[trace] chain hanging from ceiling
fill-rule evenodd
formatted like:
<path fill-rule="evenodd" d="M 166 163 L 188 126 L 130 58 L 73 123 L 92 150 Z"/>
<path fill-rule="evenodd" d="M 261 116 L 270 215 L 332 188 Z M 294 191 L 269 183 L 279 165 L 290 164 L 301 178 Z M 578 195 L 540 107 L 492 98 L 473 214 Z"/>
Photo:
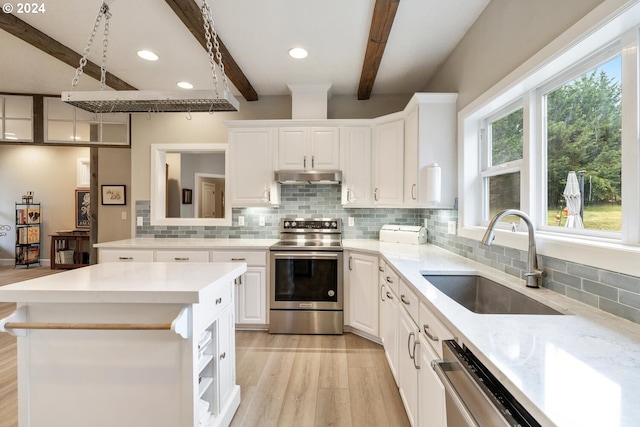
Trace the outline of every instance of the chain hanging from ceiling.
<path fill-rule="evenodd" d="M 201 90 L 191 91 L 105 91 L 107 52 L 109 41 L 109 24 L 112 15 L 107 1 L 103 2 L 97 16 L 78 68 L 72 81 L 72 91 L 61 93 L 62 101 L 93 113 L 123 113 L 192 112 L 239 111 L 239 103 L 230 92 L 219 45 L 218 36 L 215 29 L 211 9 L 207 1 L 203 0 L 201 10 L 207 50 L 214 87 L 214 91 Z M 101 91 L 74 91 L 87 63 L 87 59 L 103 17 L 104 19 L 104 32 L 101 71 Z M 221 95 L 218 86 L 218 68 L 222 77 L 223 90 Z"/>

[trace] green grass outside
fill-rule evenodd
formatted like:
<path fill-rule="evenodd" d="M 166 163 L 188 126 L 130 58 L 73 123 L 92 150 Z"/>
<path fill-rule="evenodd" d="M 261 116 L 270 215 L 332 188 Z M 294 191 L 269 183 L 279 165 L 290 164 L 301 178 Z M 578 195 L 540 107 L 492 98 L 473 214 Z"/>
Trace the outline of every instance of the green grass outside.
<path fill-rule="evenodd" d="M 586 229 L 590 229 L 608 231 L 620 231 L 622 222 L 622 209 L 620 205 L 610 205 L 595 205 L 585 206 L 584 211 L 584 216 L 583 221 Z M 566 219 L 562 213 L 557 210 L 553 210 L 549 209 L 547 217 L 547 224 L 552 226 L 557 225 L 564 226 L 566 223 Z M 557 224 L 556 217 L 557 213 L 561 215 L 561 223 Z"/>

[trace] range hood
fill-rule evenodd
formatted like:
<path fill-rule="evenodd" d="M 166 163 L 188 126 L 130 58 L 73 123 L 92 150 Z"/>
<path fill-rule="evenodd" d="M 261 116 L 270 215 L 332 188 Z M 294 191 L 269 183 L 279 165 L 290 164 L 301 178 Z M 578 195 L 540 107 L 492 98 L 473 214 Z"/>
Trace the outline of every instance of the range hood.
<path fill-rule="evenodd" d="M 274 178 L 276 182 L 283 184 L 332 184 L 341 183 L 342 178 L 342 174 L 340 170 L 321 171 L 289 170 L 274 171 Z"/>

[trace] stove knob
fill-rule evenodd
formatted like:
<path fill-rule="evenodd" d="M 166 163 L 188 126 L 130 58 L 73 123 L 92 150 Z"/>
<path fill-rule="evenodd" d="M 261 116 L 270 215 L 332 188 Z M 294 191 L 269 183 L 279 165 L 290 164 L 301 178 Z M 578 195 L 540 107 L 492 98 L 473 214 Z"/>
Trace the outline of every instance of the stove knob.
<path fill-rule="evenodd" d="M 333 290 L 329 290 L 328 292 L 328 296 L 331 297 L 333 297 L 335 295 L 335 291 Z"/>
<path fill-rule="evenodd" d="M 285 221 L 284 224 L 284 228 L 286 229 L 290 227 L 290 223 L 287 221 Z"/>
<path fill-rule="evenodd" d="M 295 228 L 297 225 L 298 224 L 294 221 L 292 222 L 291 223 L 291 228 Z"/>
<path fill-rule="evenodd" d="M 325 222 L 324 225 L 325 228 L 329 228 L 330 227 L 330 223 L 329 222 Z"/>
<path fill-rule="evenodd" d="M 337 221 L 332 221 L 331 224 L 331 228 L 333 228 L 337 229 Z"/>

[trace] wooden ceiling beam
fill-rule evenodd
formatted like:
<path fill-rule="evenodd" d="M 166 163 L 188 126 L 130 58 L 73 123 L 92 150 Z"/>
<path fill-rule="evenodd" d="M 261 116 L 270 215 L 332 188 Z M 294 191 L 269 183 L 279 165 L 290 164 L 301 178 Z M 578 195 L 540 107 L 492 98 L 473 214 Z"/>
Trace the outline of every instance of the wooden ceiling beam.
<path fill-rule="evenodd" d="M 74 68 L 78 67 L 82 56 L 34 27 L 21 20 L 12 14 L 0 13 L 0 28 Z M 113 74 L 107 72 L 105 78 L 105 84 L 110 87 L 116 90 L 137 90 L 136 88 Z M 88 61 L 83 70 L 83 73 L 99 81 L 101 80 L 101 71 L 100 66 Z M 70 74 L 70 86 L 73 77 Z"/>
<path fill-rule="evenodd" d="M 370 98 L 373 87 L 393 23 L 400 0 L 376 0 L 363 66 L 358 91 L 358 100 L 366 100 Z"/>
<path fill-rule="evenodd" d="M 166 2 L 207 52 L 206 41 L 204 33 L 204 24 L 201 11 L 194 0 L 165 0 Z M 254 101 L 258 100 L 258 94 L 240 68 L 218 35 L 219 46 L 221 54 L 226 76 L 240 92 L 246 101 Z"/>

